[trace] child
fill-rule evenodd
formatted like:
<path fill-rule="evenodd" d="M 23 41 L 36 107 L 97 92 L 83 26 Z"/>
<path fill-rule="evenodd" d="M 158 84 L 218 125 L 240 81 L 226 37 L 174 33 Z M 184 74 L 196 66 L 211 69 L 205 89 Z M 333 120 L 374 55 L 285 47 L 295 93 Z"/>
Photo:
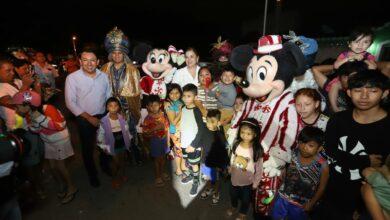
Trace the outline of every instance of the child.
<path fill-rule="evenodd" d="M 78 191 L 71 178 L 65 163 L 65 159 L 73 155 L 74 154 L 65 120 L 60 111 L 51 105 L 45 105 L 41 106 L 41 98 L 39 94 L 33 91 L 22 91 L 24 92 L 19 92 L 13 96 L 13 102 L 16 106 L 16 112 L 27 119 L 28 126 L 31 131 L 39 133 L 44 142 L 45 150 L 45 159 L 49 159 L 49 163 L 54 175 L 60 186 L 60 192 L 57 194 L 59 198 L 62 198 L 61 203 L 66 204 L 72 201 Z"/>
<path fill-rule="evenodd" d="M 233 117 L 231 121 L 231 124 L 236 124 L 239 119 L 238 115 L 239 116 L 243 110 L 243 106 L 244 102 L 249 98 L 243 93 L 238 93 L 240 94 L 237 94 L 234 105 L 234 113 Z M 236 129 L 228 129 L 226 133 L 227 136 L 229 155 L 235 139 L 236 135 L 234 131 L 236 131 Z"/>
<path fill-rule="evenodd" d="M 307 126 L 311 126 L 319 128 L 325 132 L 326 126 L 329 119 L 327 116 L 321 113 L 321 97 L 319 93 L 314 89 L 304 88 L 297 91 L 294 96 L 295 100 L 295 104 L 297 112 L 300 116 L 299 124 L 300 124 L 299 129 L 302 129 Z"/>
<path fill-rule="evenodd" d="M 376 69 L 375 57 L 367 51 L 373 41 L 373 32 L 368 29 L 356 29 L 350 34 L 348 44 L 349 50 L 342 53 L 338 56 L 334 64 L 334 68 L 337 69 L 344 64 L 348 62 L 357 61 L 362 61 L 366 62 L 369 67 L 372 67 L 372 69 Z"/>
<path fill-rule="evenodd" d="M 112 167 L 112 186 L 114 189 L 118 189 L 122 183 L 126 182 L 127 178 L 125 175 L 125 167 L 124 163 L 126 150 L 129 151 L 132 137 L 129 131 L 128 125 L 125 120 L 121 114 L 121 105 L 118 99 L 114 97 L 110 97 L 106 102 L 106 109 L 108 112 L 108 114 L 102 118 L 98 131 L 97 140 L 98 145 L 103 149 L 106 154 L 112 155 L 113 160 Z"/>
<path fill-rule="evenodd" d="M 181 143 L 182 150 L 183 154 L 183 158 L 190 167 L 189 172 L 186 173 L 185 177 L 181 180 L 182 184 L 186 184 L 193 181 L 192 186 L 190 192 L 190 197 L 194 197 L 198 194 L 199 178 L 199 164 L 201 159 L 202 151 L 202 146 L 198 145 L 199 138 L 195 139 L 198 133 L 206 130 L 207 129 L 204 123 L 203 123 L 201 111 L 195 105 L 195 101 L 197 94 L 197 87 L 193 84 L 188 84 L 183 87 L 183 95 L 182 99 L 185 105 L 182 109 L 182 113 L 180 125 Z"/>
<path fill-rule="evenodd" d="M 362 196 L 366 204 L 366 206 L 371 215 L 373 219 L 390 219 L 390 155 L 388 155 L 386 159 L 385 163 L 382 167 L 378 168 L 374 168 L 370 167 L 363 170 L 363 175 L 368 183 L 362 185 Z"/>
<path fill-rule="evenodd" d="M 221 81 L 218 85 L 216 96 L 218 101 L 218 108 L 221 112 L 221 124 L 224 128 L 224 131 L 227 132 L 227 130 L 230 126 L 231 121 L 234 113 L 233 107 L 235 100 L 237 94 L 236 89 L 233 83 L 235 78 L 235 73 L 232 67 L 228 66 L 226 66 L 221 75 Z"/>
<path fill-rule="evenodd" d="M 325 95 L 328 99 L 330 106 L 332 112 L 337 112 L 345 110 L 349 107 L 348 98 L 346 93 L 347 87 L 348 76 L 354 73 L 367 69 L 367 64 L 361 61 L 351 61 L 353 62 L 348 62 L 344 64 L 335 72 L 336 76 L 336 80 L 332 82 L 329 80 L 324 72 L 329 69 L 328 66 L 316 66 L 312 68 L 313 73 L 314 77 L 320 88 L 324 89 Z"/>
<path fill-rule="evenodd" d="M 180 145 L 180 136 L 179 127 L 181 115 L 181 109 L 183 104 L 181 100 L 182 95 L 182 91 L 180 85 L 173 83 L 169 85 L 167 90 L 168 96 L 167 102 L 164 103 L 164 108 L 170 123 L 169 129 L 170 135 L 173 145 L 174 154 L 175 158 L 176 168 L 175 174 L 180 177 L 186 169 L 184 161 L 182 158 L 182 153 Z"/>
<path fill-rule="evenodd" d="M 318 128 L 308 126 L 303 129 L 299 135 L 298 140 L 298 149 L 293 150 L 291 162 L 287 167 L 283 183 L 279 190 L 278 194 L 275 201 L 271 215 L 273 219 L 303 220 L 308 218 L 307 212 L 311 211 L 323 194 L 329 177 L 329 168 L 327 162 L 320 154 L 324 140 L 324 132 Z"/>
<path fill-rule="evenodd" d="M 235 219 L 245 219 L 250 205 L 252 190 L 257 188 L 260 182 L 262 174 L 262 161 L 263 149 L 261 145 L 260 134 L 261 129 L 257 121 L 251 117 L 242 121 L 238 130 L 238 137 L 233 147 L 229 170 L 231 175 L 231 184 L 230 194 L 232 207 L 227 211 L 227 215 L 230 217 L 235 213 L 238 207 L 238 200 L 241 199 L 241 204 L 238 217 Z"/>
<path fill-rule="evenodd" d="M 330 170 L 330 177 L 327 189 L 328 191 L 325 201 L 327 206 L 326 209 L 334 211 L 324 213 L 327 219 L 350 219 L 359 206 L 361 199 L 360 191 L 362 178 L 361 174 L 364 168 L 369 167 L 378 167 L 383 163 L 383 159 L 390 153 L 390 148 L 388 148 L 388 132 L 390 129 L 390 115 L 380 106 L 381 100 L 388 96 L 389 90 L 389 79 L 377 70 L 367 70 L 357 73 L 349 77 L 348 82 L 348 95 L 351 99 L 354 106 L 353 109 L 341 112 L 336 114 L 329 120 L 326 131 L 325 142 L 326 150 L 328 155 L 331 159 Z"/>
<path fill-rule="evenodd" d="M 142 127 L 144 137 L 147 138 L 150 145 L 150 153 L 152 158 L 153 156 L 155 163 L 155 176 L 156 174 L 155 185 L 158 187 L 164 186 L 163 178 L 166 182 L 170 179 L 168 174 L 164 170 L 165 165 L 166 155 L 169 151 L 168 145 L 169 141 L 169 123 L 164 114 L 161 110 L 161 104 L 159 96 L 155 95 L 150 95 L 147 100 L 147 104 L 148 114 L 144 120 Z"/>
<path fill-rule="evenodd" d="M 200 67 L 198 78 L 199 76 L 199 81 L 198 94 L 197 99 L 201 101 L 203 106 L 206 111 L 210 109 L 217 109 L 217 105 L 216 93 L 217 87 L 215 86 L 213 76 L 210 71 L 208 67 L 202 67 L 201 69 Z M 204 116 L 206 113 L 205 111 Z"/>
<path fill-rule="evenodd" d="M 220 123 L 221 114 L 219 110 L 215 109 L 210 109 L 207 114 L 206 121 L 207 130 L 198 133 L 196 138 L 200 138 L 199 145 L 202 146 L 204 151 L 202 155 L 202 167 L 201 169 L 203 174 L 206 175 L 209 181 L 207 181 L 206 189 L 202 192 L 201 197 L 202 199 L 206 199 L 213 193 L 212 204 L 218 204 L 220 196 L 219 190 L 221 174 L 226 168 L 228 164 L 228 156 L 226 148 L 226 139 Z"/>

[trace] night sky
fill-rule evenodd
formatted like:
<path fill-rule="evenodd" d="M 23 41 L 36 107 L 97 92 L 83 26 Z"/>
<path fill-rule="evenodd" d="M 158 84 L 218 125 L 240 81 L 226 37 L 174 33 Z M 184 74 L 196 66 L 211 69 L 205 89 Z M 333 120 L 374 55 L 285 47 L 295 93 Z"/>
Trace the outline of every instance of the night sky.
<path fill-rule="evenodd" d="M 133 45 L 140 40 L 150 42 L 155 46 L 167 47 L 170 43 L 182 48 L 193 46 L 199 49 L 202 55 L 208 56 L 208 51 L 219 35 L 230 40 L 236 44 L 256 41 L 261 34 L 264 8 L 264 0 L 252 1 L 234 1 L 210 0 L 206 1 L 202 0 L 195 1 L 177 0 L 153 1 L 110 0 L 105 3 L 98 3 L 90 1 L 79 3 L 75 1 L 56 1 L 41 3 L 37 1 L 26 1 L 20 2 L 15 0 L 10 3 L 0 3 L 8 7 L 1 7 L 0 18 L 0 47 L 3 51 L 7 46 L 14 45 L 29 46 L 49 52 L 62 53 L 71 51 L 71 35 L 75 34 L 79 37 L 78 48 L 87 42 L 102 44 L 106 33 L 116 25 L 123 30 L 130 39 Z M 286 33 L 291 28 L 299 34 L 313 37 L 336 36 L 344 36 L 354 27 L 360 25 L 378 27 L 389 21 L 389 8 L 385 6 L 385 0 L 379 1 L 373 0 L 367 1 L 338 0 L 318 1 L 283 0 L 278 8 L 275 0 L 269 0 L 269 8 L 268 33 Z"/>

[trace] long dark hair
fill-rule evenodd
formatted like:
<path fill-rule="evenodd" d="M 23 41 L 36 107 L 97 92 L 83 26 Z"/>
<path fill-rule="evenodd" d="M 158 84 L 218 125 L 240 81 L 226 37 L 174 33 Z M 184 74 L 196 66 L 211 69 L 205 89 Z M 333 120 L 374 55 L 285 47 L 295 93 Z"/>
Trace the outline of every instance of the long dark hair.
<path fill-rule="evenodd" d="M 241 122 L 238 131 L 236 140 L 233 146 L 232 151 L 234 153 L 238 146 L 242 141 L 242 139 L 240 135 L 241 130 L 243 126 L 250 128 L 254 133 L 254 138 L 252 142 L 253 154 L 253 159 L 255 163 L 259 158 L 263 157 L 263 147 L 262 147 L 260 138 L 261 134 L 261 130 L 257 120 L 253 118 L 248 118 L 242 121 Z"/>
<path fill-rule="evenodd" d="M 172 84 L 168 84 L 167 89 L 167 93 L 166 93 L 167 95 L 166 100 L 170 102 L 172 102 L 172 101 L 169 96 L 169 94 L 170 94 L 172 90 L 177 89 L 179 91 L 180 95 L 179 99 L 180 101 L 183 93 L 183 92 L 179 84 L 175 83 L 170 83 Z"/>

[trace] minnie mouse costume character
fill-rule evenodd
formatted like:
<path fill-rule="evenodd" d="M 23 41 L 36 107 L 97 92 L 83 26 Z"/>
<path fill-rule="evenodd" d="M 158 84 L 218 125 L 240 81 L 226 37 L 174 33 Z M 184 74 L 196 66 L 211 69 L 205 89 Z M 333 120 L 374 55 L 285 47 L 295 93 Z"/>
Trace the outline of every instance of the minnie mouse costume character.
<path fill-rule="evenodd" d="M 142 77 L 140 81 L 141 88 L 144 95 L 149 95 L 151 94 L 158 95 L 161 99 L 165 99 L 167 90 L 165 85 L 172 81 L 173 74 L 177 68 L 183 65 L 185 61 L 184 52 L 185 51 L 181 50 L 177 51 L 175 47 L 171 45 L 168 50 L 155 48 L 148 53 L 146 62 L 142 66 L 143 70 L 147 76 Z"/>
<path fill-rule="evenodd" d="M 264 172 L 259 186 L 256 191 L 255 211 L 260 214 L 267 216 L 270 210 L 271 204 L 276 192 L 280 186 L 281 180 L 280 176 L 285 164 L 290 162 L 291 158 L 291 149 L 295 142 L 298 130 L 298 116 L 294 104 L 294 100 L 292 92 L 288 89 L 294 77 L 303 74 L 305 70 L 305 60 L 300 48 L 293 43 L 289 42 L 282 44 L 282 40 L 281 36 L 275 35 L 270 35 L 259 38 L 258 47 L 255 51 L 248 45 L 242 45 L 233 49 L 230 59 L 232 66 L 238 70 L 242 71 L 246 70 L 247 81 L 236 78 L 237 83 L 243 88 L 243 92 L 251 98 L 244 103 L 244 109 L 241 114 L 237 123 L 232 125 L 231 129 L 237 130 L 241 121 L 247 118 L 255 118 L 261 126 L 261 143 L 264 150 L 263 165 Z"/>

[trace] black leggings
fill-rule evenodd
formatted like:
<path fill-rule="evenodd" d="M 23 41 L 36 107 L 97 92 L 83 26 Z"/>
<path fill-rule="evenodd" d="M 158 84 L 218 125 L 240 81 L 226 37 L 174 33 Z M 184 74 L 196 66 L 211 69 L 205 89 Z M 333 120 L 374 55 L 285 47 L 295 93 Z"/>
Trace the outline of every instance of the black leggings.
<path fill-rule="evenodd" d="M 233 208 L 237 208 L 238 206 L 238 200 L 241 200 L 241 205 L 239 211 L 240 214 L 242 214 L 246 215 L 248 211 L 250 205 L 252 192 L 252 185 L 242 186 L 234 186 L 232 184 L 230 190 L 231 204 Z"/>

